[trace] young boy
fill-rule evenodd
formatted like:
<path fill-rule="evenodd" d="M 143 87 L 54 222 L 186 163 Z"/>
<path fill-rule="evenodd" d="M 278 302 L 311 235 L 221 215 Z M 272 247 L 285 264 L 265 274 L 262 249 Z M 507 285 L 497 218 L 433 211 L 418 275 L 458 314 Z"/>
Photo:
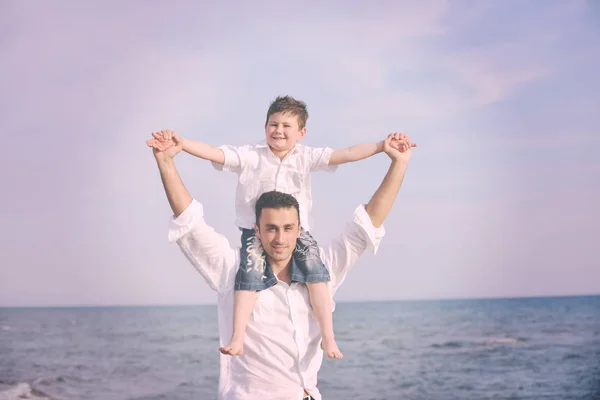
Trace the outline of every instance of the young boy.
<path fill-rule="evenodd" d="M 277 284 L 277 279 L 266 263 L 262 248 L 255 235 L 256 226 L 254 209 L 256 201 L 262 193 L 275 190 L 291 194 L 298 200 L 300 207 L 300 225 L 302 229 L 294 252 L 292 281 L 306 283 L 313 311 L 321 329 L 322 347 L 328 357 L 341 359 L 343 355 L 335 342 L 332 321 L 331 300 L 326 282 L 330 280 L 328 271 L 321 261 L 317 244 L 309 232 L 308 218 L 312 205 L 310 173 L 316 171 L 334 171 L 337 165 L 364 159 L 383 151 L 383 142 L 356 145 L 342 150 L 333 150 L 329 148 L 312 148 L 299 143 L 306 133 L 307 110 L 304 102 L 287 96 L 275 98 L 268 109 L 265 127 L 266 143 L 252 146 L 248 145 L 239 147 L 228 146 L 214 147 L 204 143 L 178 137 L 171 130 L 152 134 L 153 138 L 147 142 L 148 146 L 163 150 L 175 144 L 175 140 L 183 140 L 183 151 L 211 162 L 216 169 L 238 173 L 238 182 L 236 192 L 236 225 L 242 230 L 241 264 L 236 276 L 235 286 L 233 335 L 230 343 L 220 348 L 222 354 L 242 355 L 247 322 L 255 306 L 258 292 Z"/>

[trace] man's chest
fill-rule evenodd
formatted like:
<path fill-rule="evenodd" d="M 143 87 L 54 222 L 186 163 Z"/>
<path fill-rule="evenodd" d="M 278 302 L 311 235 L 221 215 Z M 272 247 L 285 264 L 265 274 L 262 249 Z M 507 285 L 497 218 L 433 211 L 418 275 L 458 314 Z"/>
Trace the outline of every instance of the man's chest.
<path fill-rule="evenodd" d="M 257 332 L 258 336 L 253 340 L 274 340 L 278 342 L 284 347 L 294 348 L 305 347 L 313 339 L 320 336 L 318 324 L 313 316 L 307 289 L 305 284 L 292 283 L 291 287 L 280 281 L 278 284 L 266 290 L 259 292 L 258 299 L 248 325 L 249 331 Z"/>
<path fill-rule="evenodd" d="M 266 290 L 259 292 L 257 302 L 255 308 L 255 313 L 260 320 L 267 322 L 273 320 L 279 321 L 286 320 L 293 324 L 300 323 L 308 323 L 311 312 L 311 306 L 307 288 L 305 284 L 293 283 L 289 286 L 285 283 L 279 281 L 276 285 Z"/>

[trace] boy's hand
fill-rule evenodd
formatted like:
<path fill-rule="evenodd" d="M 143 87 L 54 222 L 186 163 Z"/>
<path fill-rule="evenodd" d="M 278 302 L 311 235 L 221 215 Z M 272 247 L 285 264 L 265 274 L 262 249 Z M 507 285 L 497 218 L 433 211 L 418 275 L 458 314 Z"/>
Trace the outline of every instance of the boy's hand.
<path fill-rule="evenodd" d="M 417 143 L 411 143 L 408 135 L 399 133 L 391 133 L 384 141 L 383 150 L 392 160 L 396 160 L 401 161 L 407 163 L 410 161 L 411 153 L 411 148 L 417 147 Z"/>
<path fill-rule="evenodd" d="M 152 147 L 157 150 L 162 151 L 169 149 L 171 147 L 176 145 L 176 141 L 172 138 L 177 135 L 176 132 L 169 130 L 163 130 L 163 131 L 152 133 L 153 139 L 151 139 L 146 142 L 149 147 Z"/>
<path fill-rule="evenodd" d="M 156 133 L 152 133 L 153 139 L 146 141 L 147 145 L 153 149 L 153 153 L 156 159 L 160 161 L 167 161 L 175 157 L 183 148 L 183 140 L 173 131 L 168 130 Z"/>

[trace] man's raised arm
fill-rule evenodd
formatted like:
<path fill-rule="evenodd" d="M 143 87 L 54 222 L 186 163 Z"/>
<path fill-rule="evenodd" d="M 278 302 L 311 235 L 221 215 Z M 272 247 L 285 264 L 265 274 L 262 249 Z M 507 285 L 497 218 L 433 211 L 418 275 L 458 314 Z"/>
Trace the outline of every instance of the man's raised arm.
<path fill-rule="evenodd" d="M 392 206 L 402 182 L 410 157 L 411 148 L 417 145 L 410 143 L 408 136 L 401 134 L 390 134 L 383 143 L 383 150 L 390 158 L 392 162 L 386 175 L 381 184 L 366 206 L 361 205 L 355 210 L 352 223 L 347 224 L 343 232 L 326 248 L 322 250 L 322 258 L 330 273 L 331 279 L 329 286 L 332 297 L 344 280 L 350 267 L 355 263 L 366 249 L 376 252 L 385 231 L 382 225 Z"/>
<path fill-rule="evenodd" d="M 182 140 L 175 133 L 172 138 L 175 141 L 175 145 L 163 151 L 157 147 L 153 146 L 153 152 L 159 169 L 162 182 L 170 205 L 175 217 L 177 217 L 192 203 L 192 198 L 182 181 L 175 166 L 173 158 L 182 150 Z"/>
<path fill-rule="evenodd" d="M 177 243 L 185 256 L 202 276 L 210 287 L 219 292 L 233 287 L 236 270 L 239 263 L 236 250 L 232 249 L 228 241 L 224 236 L 219 234 L 203 220 L 204 213 L 202 205 L 194 200 L 185 187 L 178 173 L 173 159 L 182 149 L 182 140 L 174 134 L 175 145 L 167 149 L 151 146 L 158 165 L 163 185 L 174 216 L 171 221 L 169 229 L 169 241 Z"/>
<path fill-rule="evenodd" d="M 404 178 L 411 154 L 411 148 L 417 145 L 409 143 L 408 136 L 395 133 L 388 136 L 384 142 L 383 146 L 383 150 L 390 158 L 392 162 L 388 171 L 383 181 L 366 206 L 366 210 L 374 227 L 379 228 L 389 213 L 391 209 Z"/>

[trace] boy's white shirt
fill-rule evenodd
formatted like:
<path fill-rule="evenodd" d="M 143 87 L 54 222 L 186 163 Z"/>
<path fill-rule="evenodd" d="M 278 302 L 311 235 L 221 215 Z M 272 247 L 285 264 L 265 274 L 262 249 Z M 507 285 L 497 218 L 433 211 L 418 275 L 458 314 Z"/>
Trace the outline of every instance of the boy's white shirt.
<path fill-rule="evenodd" d="M 321 171 L 334 172 L 338 166 L 329 166 L 329 161 L 334 149 L 328 148 L 319 148 L 306 146 L 299 143 L 281 160 L 275 156 L 267 144 L 264 142 L 256 145 L 234 146 L 223 145 L 219 147 L 224 153 L 224 164 L 212 163 L 215 169 L 230 172 L 236 172 L 238 176 L 235 205 L 236 209 L 236 219 L 235 223 L 239 228 L 253 229 L 255 222 L 255 203 L 262 193 L 274 190 L 290 194 L 296 198 L 300 207 L 300 218 L 301 226 L 306 230 L 310 230 L 309 217 L 312 207 L 311 172 Z"/>
<path fill-rule="evenodd" d="M 250 400 L 259 399 L 282 400 L 301 400 L 304 388 L 317 400 L 322 399 L 317 386 L 317 375 L 321 365 L 323 355 L 320 345 L 320 330 L 312 311 L 306 285 L 302 283 L 287 284 L 279 280 L 276 285 L 261 292 L 247 326 L 243 355 L 234 357 L 221 355 L 220 361 L 219 400 Z M 205 222 L 203 206 L 194 200 L 179 217 L 171 219 L 168 237 L 171 242 L 176 241 L 186 257 L 217 295 L 220 345 L 228 344 L 233 328 L 233 309 L 235 276 L 239 266 L 240 248 L 230 246 L 228 240 Z M 330 245 L 320 249 L 322 259 L 332 278 L 328 284 L 334 310 L 333 296 L 344 280 L 349 269 L 366 249 L 376 252 L 385 231 L 383 227 L 375 228 L 362 204 L 355 211 L 352 219 Z"/>

